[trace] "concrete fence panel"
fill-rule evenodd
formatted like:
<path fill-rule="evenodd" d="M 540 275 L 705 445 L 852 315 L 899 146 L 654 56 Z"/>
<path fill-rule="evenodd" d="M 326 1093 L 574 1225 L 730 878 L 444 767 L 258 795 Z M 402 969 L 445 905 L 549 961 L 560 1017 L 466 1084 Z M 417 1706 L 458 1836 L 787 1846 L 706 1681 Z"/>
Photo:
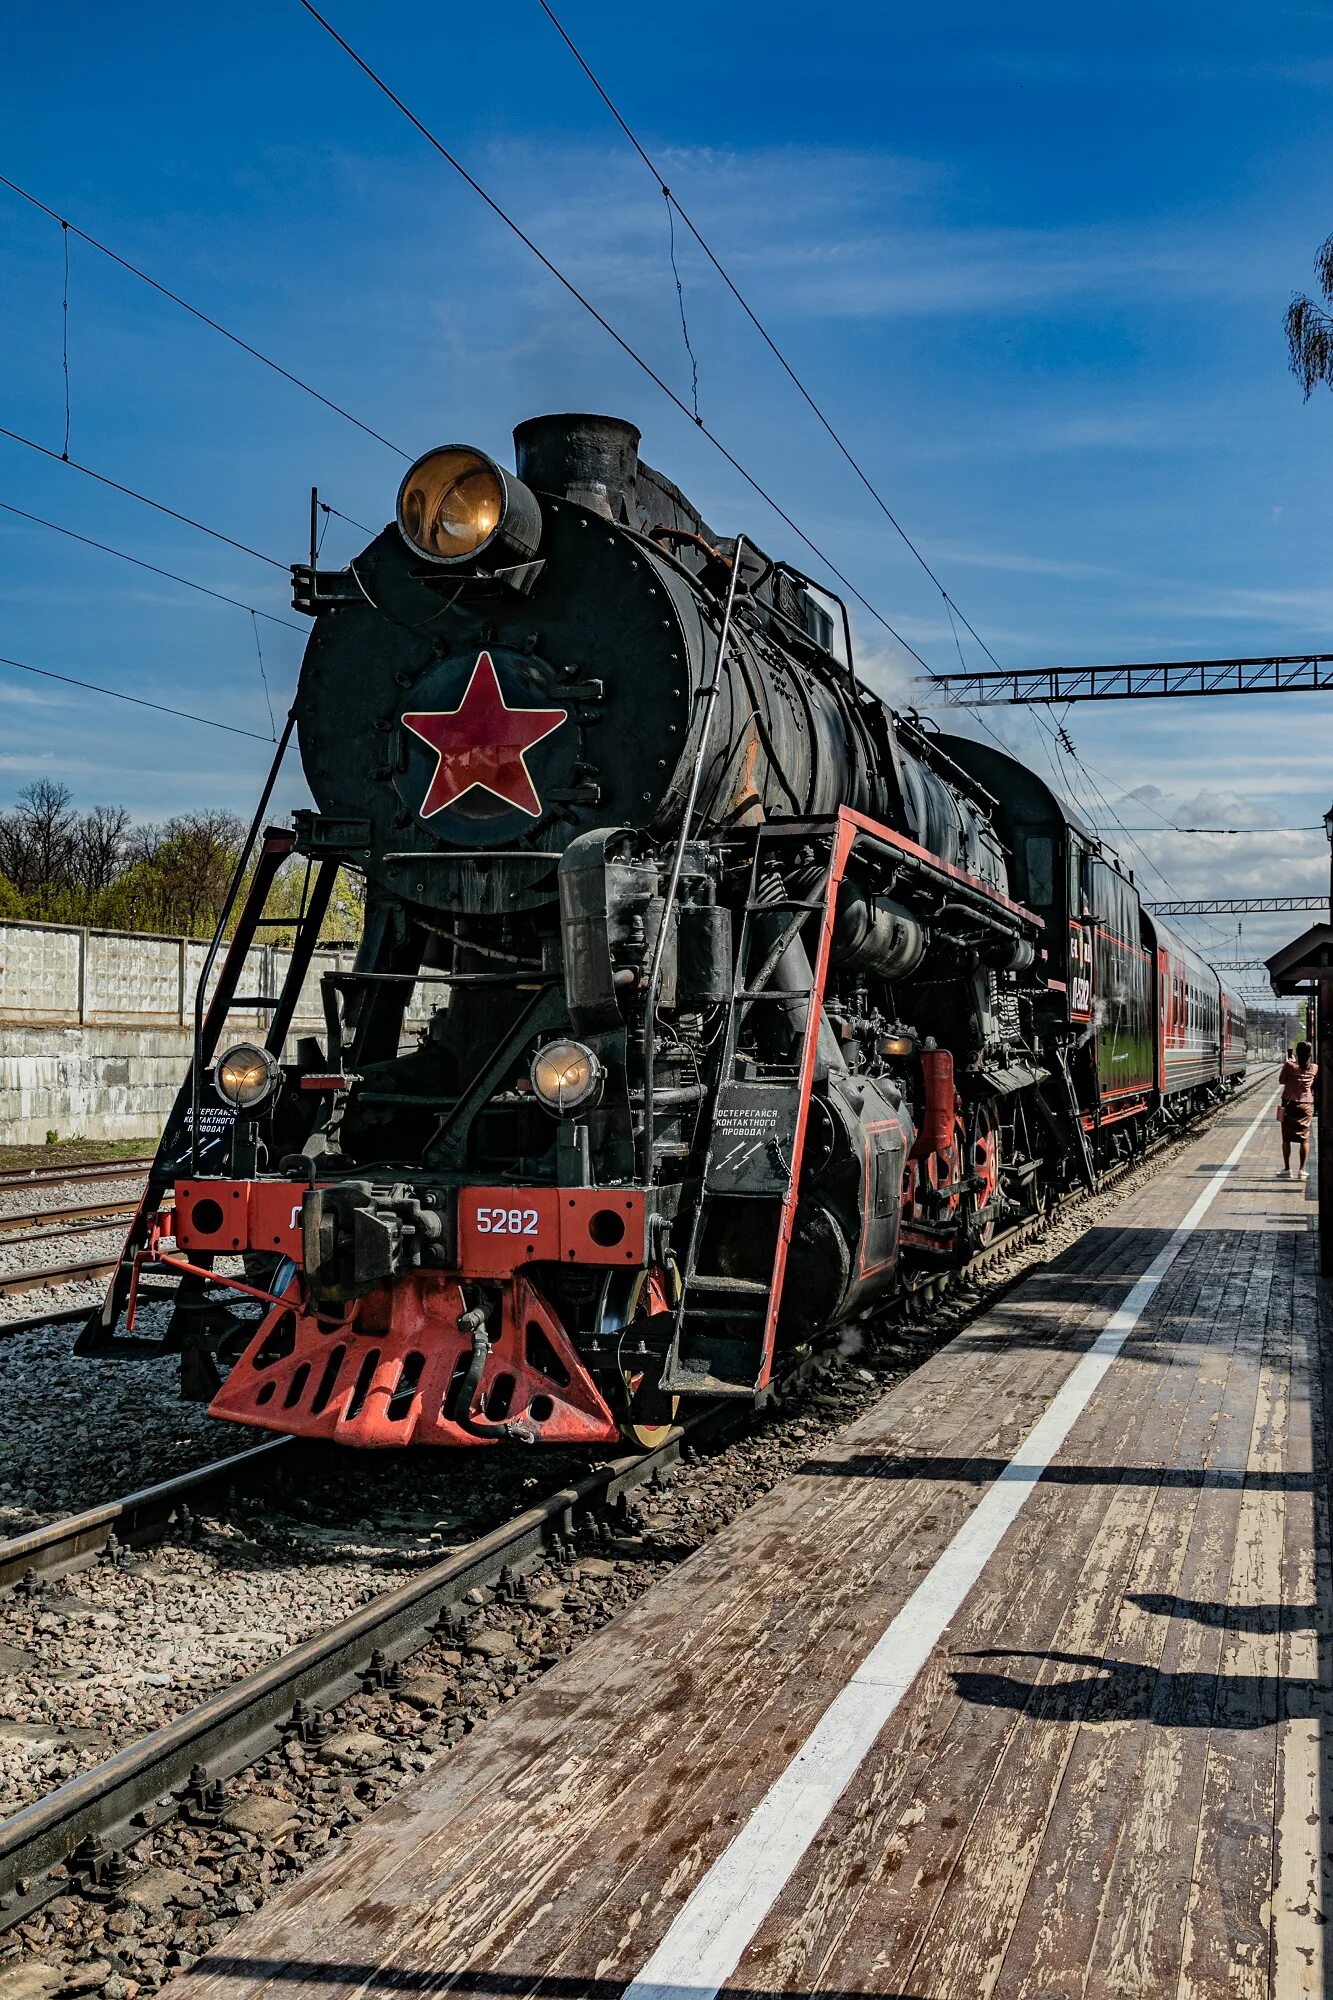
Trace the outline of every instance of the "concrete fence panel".
<path fill-rule="evenodd" d="M 201 940 L 22 922 L 0 922 L 0 1144 L 41 1144 L 47 1137 L 156 1139 L 189 1063 L 196 988 L 208 948 Z M 320 980 L 325 971 L 349 969 L 354 951 L 346 946 L 319 949 L 304 982 L 288 1048 L 296 1034 L 325 1035 Z M 286 946 L 265 943 L 248 952 L 240 994 L 273 1001 L 280 990 L 292 956 Z M 272 1013 L 268 1006 L 234 1010 L 225 1029 L 229 1039 L 263 1037 Z M 440 987 L 415 987 L 404 1028 L 407 1045 L 443 996 Z M 215 967 L 208 986 L 211 995 L 220 967 Z"/>

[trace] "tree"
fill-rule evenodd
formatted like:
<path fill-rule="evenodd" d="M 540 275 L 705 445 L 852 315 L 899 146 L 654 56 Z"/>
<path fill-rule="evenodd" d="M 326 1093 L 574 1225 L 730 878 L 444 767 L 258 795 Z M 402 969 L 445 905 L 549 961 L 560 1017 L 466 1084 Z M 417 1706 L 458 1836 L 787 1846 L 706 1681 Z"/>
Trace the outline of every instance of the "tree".
<path fill-rule="evenodd" d="M 122 806 L 97 806 L 82 815 L 77 824 L 74 835 L 73 873 L 80 889 L 93 898 L 108 889 L 121 873 L 130 826 L 130 813 Z"/>
<path fill-rule="evenodd" d="M 72 795 L 69 788 L 45 777 L 24 787 L 13 811 L 0 817 L 0 868 L 25 898 L 40 897 L 43 890 L 68 886 L 76 836 L 77 818 L 72 809 Z"/>
<path fill-rule="evenodd" d="M 1333 314 L 1307 296 L 1298 293 L 1294 295 L 1287 309 L 1284 323 L 1292 372 L 1300 379 L 1307 399 L 1320 381 L 1333 388 Z M 1314 267 L 1320 290 L 1329 307 L 1333 307 L 1333 235 L 1321 245 Z"/>

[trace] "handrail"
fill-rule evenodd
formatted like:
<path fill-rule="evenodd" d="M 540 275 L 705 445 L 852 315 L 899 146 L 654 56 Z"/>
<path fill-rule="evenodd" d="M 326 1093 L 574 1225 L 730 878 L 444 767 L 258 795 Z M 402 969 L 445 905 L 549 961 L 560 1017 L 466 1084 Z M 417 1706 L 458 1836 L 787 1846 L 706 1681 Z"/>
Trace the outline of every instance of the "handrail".
<path fill-rule="evenodd" d="M 669 927 L 676 906 L 685 853 L 711 739 L 712 725 L 728 646 L 746 536 L 739 534 L 733 548 L 731 573 L 711 678 L 694 696 L 704 704 L 700 737 L 674 851 L 651 961 L 646 998 L 644 1045 L 644 1118 L 642 1175 L 645 1185 L 651 1184 L 654 1135 L 653 1097 L 655 1054 L 655 1018 Z"/>

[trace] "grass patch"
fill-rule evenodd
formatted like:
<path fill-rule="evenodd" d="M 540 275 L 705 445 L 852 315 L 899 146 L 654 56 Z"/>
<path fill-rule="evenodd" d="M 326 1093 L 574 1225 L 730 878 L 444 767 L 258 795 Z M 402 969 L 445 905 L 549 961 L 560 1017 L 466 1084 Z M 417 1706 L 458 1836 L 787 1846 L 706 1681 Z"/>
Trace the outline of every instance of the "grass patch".
<path fill-rule="evenodd" d="M 0 1171 L 22 1171 L 34 1168 L 81 1165 L 152 1156 L 156 1141 L 148 1139 L 106 1141 L 73 1139 L 50 1144 L 13 1146 L 0 1145 Z"/>

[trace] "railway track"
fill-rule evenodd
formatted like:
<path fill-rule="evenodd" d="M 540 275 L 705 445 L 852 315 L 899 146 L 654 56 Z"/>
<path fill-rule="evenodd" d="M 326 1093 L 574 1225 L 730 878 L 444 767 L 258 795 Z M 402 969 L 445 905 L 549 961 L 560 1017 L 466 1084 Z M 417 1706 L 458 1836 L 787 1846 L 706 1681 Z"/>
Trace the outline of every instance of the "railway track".
<path fill-rule="evenodd" d="M 190 1513 L 228 1487 L 267 1471 L 279 1455 L 290 1451 L 291 1440 L 278 1438 L 109 1502 L 57 1520 L 0 1543 L 0 1589 L 62 1575 L 96 1559 L 109 1549 L 138 1548 L 161 1539 L 169 1528 L 188 1526 Z"/>
<path fill-rule="evenodd" d="M 106 1203 L 84 1204 L 0 1215 L 0 1247 L 9 1247 L 40 1239 L 43 1234 L 73 1234 L 85 1229 L 128 1221 L 134 1213 L 134 1204 L 122 1199 Z M 23 1233 L 31 1228 L 34 1234 Z"/>
<path fill-rule="evenodd" d="M 382 1685 L 396 1663 L 443 1634 L 457 1637 L 461 1601 L 471 1592 L 508 1587 L 527 1569 L 565 1553 L 575 1535 L 606 1538 L 613 1510 L 635 1487 L 659 1481 L 686 1451 L 720 1441 L 752 1420 L 752 1407 L 712 1406 L 678 1427 L 657 1450 L 608 1461 L 385 1593 L 20 1811 L 0 1826 L 0 1929 L 21 1919 L 72 1885 L 105 1891 L 125 1873 L 117 1850 L 178 1814 L 204 1812 L 223 1781 L 294 1735 L 309 1743 L 320 1741 L 319 1711 L 370 1685 Z M 0 1544 L 0 1584 L 28 1583 L 78 1567 L 116 1543 L 128 1546 L 159 1540 L 190 1509 L 229 1483 L 262 1475 L 280 1456 L 299 1448 L 282 1438 Z M 976 1280 L 1049 1230 L 1048 1218 L 1028 1218 L 990 1243 L 966 1269 L 923 1274 L 905 1291 L 898 1310 L 913 1320 L 962 1280 Z M 1172 1148 L 1176 1135 L 1168 1135 L 1146 1153 L 1108 1172 L 1096 1192 L 1059 1210 L 1064 1221 Z M 1269 1085 L 1266 1075 L 1250 1081 L 1238 1095 L 1248 1096 Z M 795 1375 L 780 1384 L 771 1401 L 798 1385 Z M 799 1374 L 819 1365 L 806 1359 Z"/>
<path fill-rule="evenodd" d="M 75 1201 L 0 1213 L 0 1254 L 50 1244 L 127 1227 L 135 1211 L 135 1199 L 123 1196 L 101 1201 Z M 0 1271 L 0 1296 L 20 1295 L 35 1290 L 52 1289 L 106 1277 L 115 1269 L 115 1258 L 68 1258 L 64 1261 Z M 135 1176 L 152 1162 L 143 1158 L 106 1165 L 0 1173 L 0 1191 L 74 1186 L 113 1182 Z M 40 1321 L 0 1321 L 0 1334 L 27 1329 Z"/>
<path fill-rule="evenodd" d="M 147 1173 L 153 1162 L 153 1154 L 114 1161 L 0 1171 L 0 1190 L 80 1183 L 85 1181 L 114 1180 Z"/>
<path fill-rule="evenodd" d="M 0 1295 L 15 1295 L 39 1289 L 56 1288 L 109 1275 L 116 1267 L 116 1258 L 111 1258 L 32 1268 L 0 1275 Z M 19 1322 L 0 1322 L 0 1334 L 13 1332 Z"/>
<path fill-rule="evenodd" d="M 313 1636 L 0 1823 L 0 1928 L 14 1924 L 71 1887 L 108 1888 L 125 1876 L 118 1849 L 180 1813 L 204 1810 L 220 1783 L 291 1736 L 318 1743 L 322 1733 L 316 1711 L 371 1685 L 384 1684 L 396 1664 L 442 1634 L 457 1635 L 463 1600 L 470 1591 L 509 1589 L 527 1568 L 566 1555 L 576 1535 L 608 1536 L 620 1497 L 661 1477 L 687 1450 L 702 1448 L 742 1425 L 753 1413 L 715 1405 L 675 1430 L 655 1451 L 609 1460 Z M 31 1545 L 49 1536 L 41 1556 L 76 1561 L 70 1551 L 79 1531 L 101 1536 L 115 1523 L 91 1519 L 140 1503 L 145 1533 L 165 1501 L 165 1488 L 80 1517 L 20 1539 Z M 215 1465 L 204 1470 L 216 1481 L 224 1470 Z"/>

